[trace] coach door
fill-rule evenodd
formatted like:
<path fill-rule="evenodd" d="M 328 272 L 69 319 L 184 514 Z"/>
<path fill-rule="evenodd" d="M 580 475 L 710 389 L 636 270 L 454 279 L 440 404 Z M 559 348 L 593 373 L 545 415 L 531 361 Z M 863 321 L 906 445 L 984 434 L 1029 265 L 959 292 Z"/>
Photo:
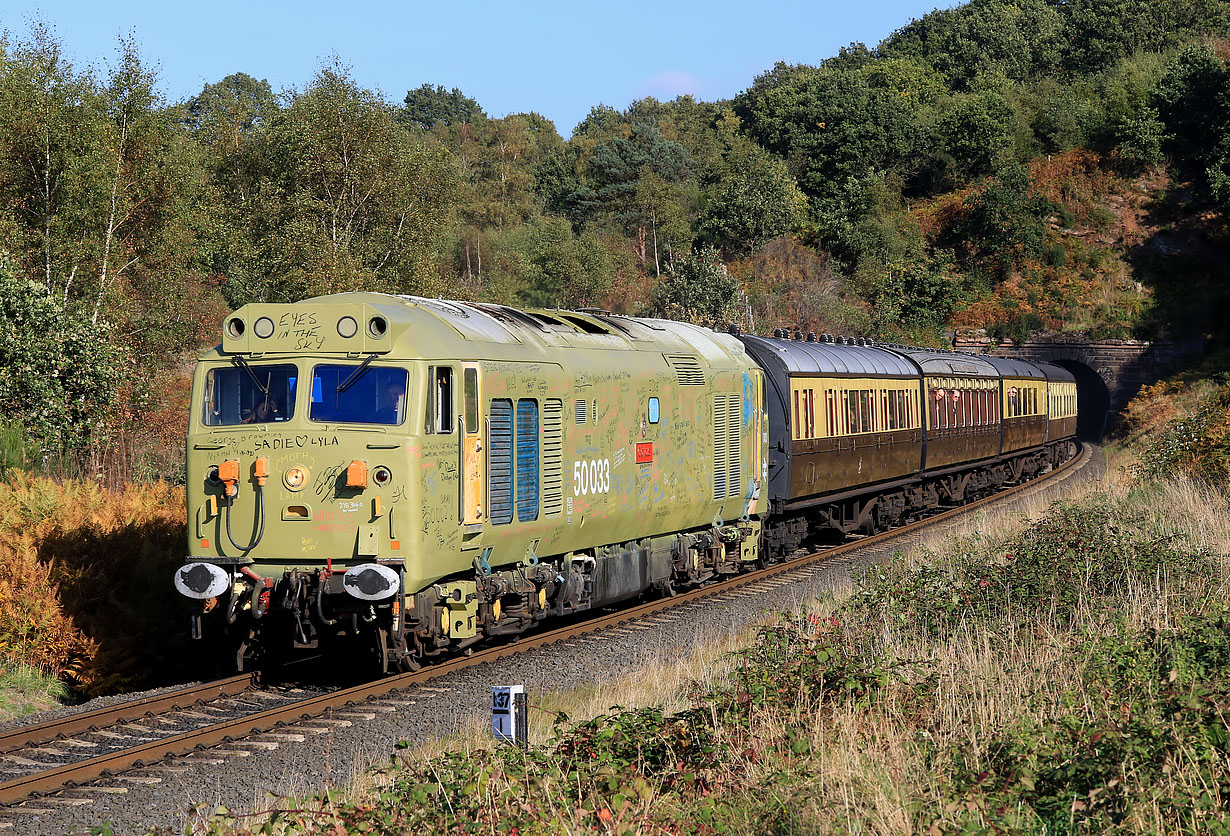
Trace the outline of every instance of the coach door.
<path fill-rule="evenodd" d="M 484 521 L 483 496 L 483 487 L 485 483 L 485 458 L 484 443 L 485 429 L 481 414 L 480 370 L 477 363 L 463 363 L 463 391 L 461 423 L 461 522 L 471 530 L 478 530 Z"/>

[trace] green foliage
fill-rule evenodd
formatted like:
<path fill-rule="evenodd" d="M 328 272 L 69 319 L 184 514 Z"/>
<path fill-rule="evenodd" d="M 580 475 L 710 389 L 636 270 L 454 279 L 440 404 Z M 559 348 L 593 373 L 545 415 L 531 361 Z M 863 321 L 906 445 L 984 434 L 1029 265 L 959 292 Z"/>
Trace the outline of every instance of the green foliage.
<path fill-rule="evenodd" d="M 1119 624 L 1101 625 L 1097 632 L 1089 631 L 1072 656 L 1088 661 L 1081 673 L 1087 692 L 1104 695 L 1104 703 L 1086 708 L 1078 704 L 1044 722 L 1026 714 L 990 741 L 985 759 L 976 765 L 954 753 L 945 811 L 950 822 L 967 827 L 966 832 L 1111 832 L 1126 826 L 1135 813 L 1183 823 L 1187 832 L 1225 834 L 1230 826 L 1219 797 L 1229 786 L 1222 766 L 1230 750 L 1223 712 L 1230 690 L 1230 618 L 1220 604 L 1211 613 L 1180 617 L 1171 630 L 1138 630 Z"/>
<path fill-rule="evenodd" d="M 402 292 L 433 292 L 437 278 L 438 239 L 457 188 L 457 177 L 445 151 L 416 141 L 395 123 L 392 113 L 373 93 L 357 87 L 346 68 L 335 64 L 322 68 L 306 91 L 273 118 L 263 136 L 262 154 L 270 163 L 269 179 L 251 208 L 253 236 L 252 263 L 230 274 L 224 292 L 235 307 L 250 301 L 289 301 L 320 293 L 372 289 Z"/>
<path fill-rule="evenodd" d="M 425 84 L 418 88 L 408 91 L 404 99 L 404 107 L 397 117 L 406 124 L 427 132 L 438 125 L 453 127 L 461 124 L 481 122 L 486 119 L 486 115 L 476 100 L 467 96 L 457 88 L 447 90 L 442 86 Z"/>
<path fill-rule="evenodd" d="M 1163 478 L 1177 474 L 1186 474 L 1221 487 L 1230 486 L 1230 384 L 1223 382 L 1197 398 L 1193 411 L 1184 411 L 1157 432 L 1151 433 L 1143 440 L 1139 463 L 1140 474 L 1148 478 Z"/>
<path fill-rule="evenodd" d="M 735 110 L 749 134 L 762 146 L 786 159 L 803 192 L 813 199 L 830 197 L 851 177 L 861 177 L 868 171 L 891 171 L 905 168 L 923 140 L 918 131 L 919 97 L 904 95 L 883 75 L 866 69 L 850 70 L 835 68 L 793 67 L 780 63 L 773 70 L 758 77 L 750 89 L 735 98 Z"/>
<path fill-rule="evenodd" d="M 893 33 L 880 48 L 881 53 L 890 56 L 903 55 L 930 63 L 956 89 L 970 89 L 980 80 L 1001 77 L 1019 81 L 1057 70 L 1064 39 L 1062 14 L 1054 5 L 1038 0 L 1011 3 L 974 1 L 954 9 L 935 11 Z"/>
<path fill-rule="evenodd" d="M 32 438 L 20 420 L 2 420 L 0 424 L 0 479 L 12 470 L 28 470 L 41 463 L 42 453 L 36 439 Z"/>
<path fill-rule="evenodd" d="M 987 174 L 1004 158 L 1010 148 L 1013 113 L 1011 105 L 998 93 L 988 92 L 957 98 L 951 108 L 940 120 L 938 130 L 945 152 L 953 159 L 953 166 L 959 182 Z"/>
<path fill-rule="evenodd" d="M 1157 109 L 1169 135 L 1167 149 L 1175 155 L 1176 168 L 1195 179 L 1221 208 L 1230 210 L 1230 187 L 1226 178 L 1230 168 L 1230 64 L 1205 45 L 1190 46 L 1179 54 L 1157 86 L 1155 93 Z"/>
<path fill-rule="evenodd" d="M 705 247 L 694 251 L 678 261 L 677 267 L 668 271 L 655 289 L 652 297 L 650 315 L 718 326 L 726 324 L 739 317 L 738 307 L 740 291 L 738 281 L 719 260 L 717 251 L 711 247 Z"/>
<path fill-rule="evenodd" d="M 564 308 L 591 307 L 603 299 L 611 278 L 611 268 L 602 243 L 594 230 L 588 226 L 578 236 L 567 221 L 561 218 L 537 217 L 521 227 L 516 237 L 522 259 L 519 278 L 522 283 L 521 299 L 529 305 Z"/>
<path fill-rule="evenodd" d="M 1002 277 L 1028 259 L 1041 257 L 1045 233 L 1045 220 L 1050 215 L 1051 203 L 1034 192 L 1027 170 L 1017 166 L 1010 166 L 998 171 L 984 187 L 964 201 L 963 214 L 949 234 L 965 246 L 964 258 L 969 265 L 997 277 Z"/>
<path fill-rule="evenodd" d="M 806 200 L 783 163 L 749 141 L 738 141 L 724 156 L 723 163 L 708 191 L 709 198 L 699 220 L 698 227 L 702 237 L 731 254 L 747 255 L 759 249 L 772 239 L 792 231 L 801 225 L 806 215 Z"/>
<path fill-rule="evenodd" d="M 47 452 L 81 448 L 98 435 L 107 410 L 115 403 L 122 370 L 120 354 L 107 342 L 108 326 L 94 323 L 86 313 L 71 309 L 40 284 L 20 277 L 10 257 L 0 252 L 0 418 L 19 423 Z"/>
<path fill-rule="evenodd" d="M 872 568 L 859 578 L 851 607 L 872 619 L 942 635 L 971 620 L 1003 623 L 1045 615 L 1066 624 L 1090 600 L 1126 596 L 1133 583 L 1146 582 L 1162 574 L 1176 584 L 1208 578 L 1214 567 L 1210 557 L 1192 550 L 1144 520 L 1128 522 L 1109 499 L 1095 497 L 1077 504 L 1057 504 L 1025 534 L 999 552 L 981 548 L 959 555 L 948 567 L 931 561 L 911 569 L 898 554 L 891 564 Z"/>

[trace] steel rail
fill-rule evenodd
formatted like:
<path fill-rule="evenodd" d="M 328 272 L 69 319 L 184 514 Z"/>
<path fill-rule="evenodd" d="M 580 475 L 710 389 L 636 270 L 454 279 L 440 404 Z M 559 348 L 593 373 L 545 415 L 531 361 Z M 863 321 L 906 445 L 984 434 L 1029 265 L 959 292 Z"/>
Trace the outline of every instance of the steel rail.
<path fill-rule="evenodd" d="M 902 526 L 677 595 L 645 603 L 602 616 L 438 663 L 414 672 L 397 675 L 150 742 L 129 749 L 0 782 L 0 805 L 5 805 L 130 768 L 178 756 L 239 737 L 266 732 L 282 724 L 319 717 L 331 709 L 343 709 L 354 704 L 436 679 L 454 672 L 558 642 L 609 629 L 640 618 L 742 588 L 850 553 L 904 536 L 911 536 L 985 505 L 1004 501 L 1027 489 L 1043 486 L 1059 475 L 1089 462 L 1090 448 L 1083 444 L 1080 454 L 1048 474 L 986 497 Z"/>
<path fill-rule="evenodd" d="M 115 705 L 53 719 L 39 724 L 0 731 L 0 755 L 113 725 L 176 709 L 184 709 L 210 700 L 234 696 L 248 690 L 253 684 L 252 674 L 245 674 L 185 687 L 157 695 L 149 696 Z"/>

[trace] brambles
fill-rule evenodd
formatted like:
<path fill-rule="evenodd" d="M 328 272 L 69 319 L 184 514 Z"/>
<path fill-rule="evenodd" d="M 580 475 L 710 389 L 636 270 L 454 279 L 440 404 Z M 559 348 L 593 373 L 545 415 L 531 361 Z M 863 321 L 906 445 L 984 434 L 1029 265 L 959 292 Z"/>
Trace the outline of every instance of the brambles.
<path fill-rule="evenodd" d="M 898 554 L 889 565 L 873 567 L 858 580 L 858 587 L 848 606 L 870 620 L 881 619 L 898 626 L 922 629 L 942 635 L 970 620 L 1011 622 L 1045 616 L 1068 625 L 1091 600 L 1126 596 L 1134 585 L 1164 576 L 1168 583 L 1180 586 L 1207 578 L 1213 572 L 1210 557 L 1179 545 L 1174 537 L 1124 515 L 1123 509 L 1104 496 L 1073 503 L 1058 504 L 1026 533 L 997 549 L 993 544 L 972 544 L 976 549 L 959 553 L 949 562 L 926 557 L 913 567 Z"/>

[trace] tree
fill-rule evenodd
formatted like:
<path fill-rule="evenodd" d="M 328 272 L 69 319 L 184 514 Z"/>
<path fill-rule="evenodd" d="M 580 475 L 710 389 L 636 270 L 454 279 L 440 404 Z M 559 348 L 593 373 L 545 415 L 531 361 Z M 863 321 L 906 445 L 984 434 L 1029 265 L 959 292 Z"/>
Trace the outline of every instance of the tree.
<path fill-rule="evenodd" d="M 82 448 L 99 436 L 116 397 L 121 374 L 120 354 L 107 342 L 109 327 L 69 308 L 60 297 L 48 297 L 42 284 L 22 278 L 8 253 L 0 252 L 0 417 L 21 423 L 47 452 Z"/>
<path fill-rule="evenodd" d="M 803 222 L 807 208 L 806 199 L 795 183 L 785 164 L 744 138 L 735 136 L 723 157 L 721 167 L 712 173 L 706 190 L 708 197 L 698 225 L 701 234 L 705 239 L 732 254 L 743 256 L 750 255 L 770 240 L 793 230 Z"/>
<path fill-rule="evenodd" d="M 46 22 L 35 23 L 29 40 L 18 44 L 6 58 L 0 78 L 0 188 L 5 206 L 13 207 L 19 229 L 17 258 L 32 268 L 37 263 L 46 294 L 69 298 L 79 272 L 90 272 L 97 256 L 96 221 L 105 214 L 101 199 L 106 168 L 103 126 L 95 106 L 96 91 L 90 77 L 76 72 Z"/>
<path fill-rule="evenodd" d="M 272 120 L 264 136 L 263 156 L 268 160 L 271 214 L 258 234 L 253 266 L 229 277 L 226 293 L 233 306 L 256 300 L 290 301 L 309 294 L 368 289 L 434 292 L 439 271 L 440 241 L 457 188 L 456 167 L 445 149 L 417 140 L 395 123 L 392 110 L 372 92 L 358 87 L 345 68 L 335 61 L 320 70 L 309 87 Z"/>
<path fill-rule="evenodd" d="M 567 220 L 558 218 L 536 217 L 518 229 L 519 246 L 523 259 L 521 263 L 523 288 L 519 295 L 525 303 L 537 306 L 572 308 L 592 306 L 601 301 L 609 285 L 611 271 L 601 242 L 593 229 L 589 227 L 576 236 Z"/>
<path fill-rule="evenodd" d="M 633 247 L 644 270 L 652 260 L 656 273 L 660 275 L 662 254 L 685 242 L 681 238 L 689 233 L 684 206 L 694 179 L 693 162 L 682 145 L 663 138 L 656 127 L 647 123 L 633 124 L 630 137 L 617 138 L 596 147 L 588 163 L 588 184 L 575 199 L 588 206 L 592 215 L 602 215 L 633 238 Z"/>
<path fill-rule="evenodd" d="M 1043 0 L 975 0 L 953 9 L 935 11 L 897 31 L 878 48 L 884 57 L 907 57 L 927 62 L 943 75 L 955 90 L 974 90 L 982 80 L 1000 77 L 1018 81 L 1055 72 L 1060 65 L 1061 50 L 1064 44 L 1064 21 L 1061 13 Z"/>
<path fill-rule="evenodd" d="M 849 177 L 860 177 L 870 170 L 900 172 L 913 168 L 922 139 L 918 124 L 921 99 L 884 85 L 887 79 L 866 69 L 791 67 L 779 64 L 774 70 L 757 78 L 752 88 L 736 97 L 734 108 L 748 134 L 765 149 L 785 158 L 800 188 L 813 202 L 834 196 Z"/>
<path fill-rule="evenodd" d="M 999 93 L 989 92 L 956 98 L 951 108 L 939 121 L 938 131 L 944 149 L 953 161 L 955 173 L 961 182 L 989 173 L 1010 149 L 1013 113 L 1013 107 Z"/>
<path fill-rule="evenodd" d="M 455 127 L 461 124 L 482 122 L 487 116 L 476 100 L 467 96 L 457 88 L 448 90 L 439 85 L 434 86 L 425 83 L 421 87 L 408 91 L 404 99 L 404 106 L 398 115 L 400 122 L 423 131 L 431 131 L 435 126 Z"/>
<path fill-rule="evenodd" d="M 1230 210 L 1230 190 L 1227 183 L 1227 174 L 1230 170 L 1230 64 L 1206 46 L 1191 46 L 1179 54 L 1157 85 L 1154 98 L 1158 113 L 1169 135 L 1166 145 L 1176 168 L 1183 176 L 1192 178 L 1206 195 L 1222 208 Z"/>
<path fill-rule="evenodd" d="M 1051 204 L 1033 191 L 1028 171 L 1021 166 L 1008 166 L 998 171 L 982 189 L 966 198 L 962 206 L 963 214 L 951 231 L 955 240 L 964 248 L 967 262 L 998 277 L 1003 277 L 1012 269 L 1021 265 L 1026 258 L 1040 256 L 1045 234 L 1045 220 L 1051 212 Z"/>
<path fill-rule="evenodd" d="M 738 280 L 729 274 L 714 247 L 703 247 L 679 259 L 675 267 L 669 270 L 654 290 L 650 305 L 650 315 L 699 323 L 717 327 L 741 318 L 739 307 L 741 293 Z"/>

